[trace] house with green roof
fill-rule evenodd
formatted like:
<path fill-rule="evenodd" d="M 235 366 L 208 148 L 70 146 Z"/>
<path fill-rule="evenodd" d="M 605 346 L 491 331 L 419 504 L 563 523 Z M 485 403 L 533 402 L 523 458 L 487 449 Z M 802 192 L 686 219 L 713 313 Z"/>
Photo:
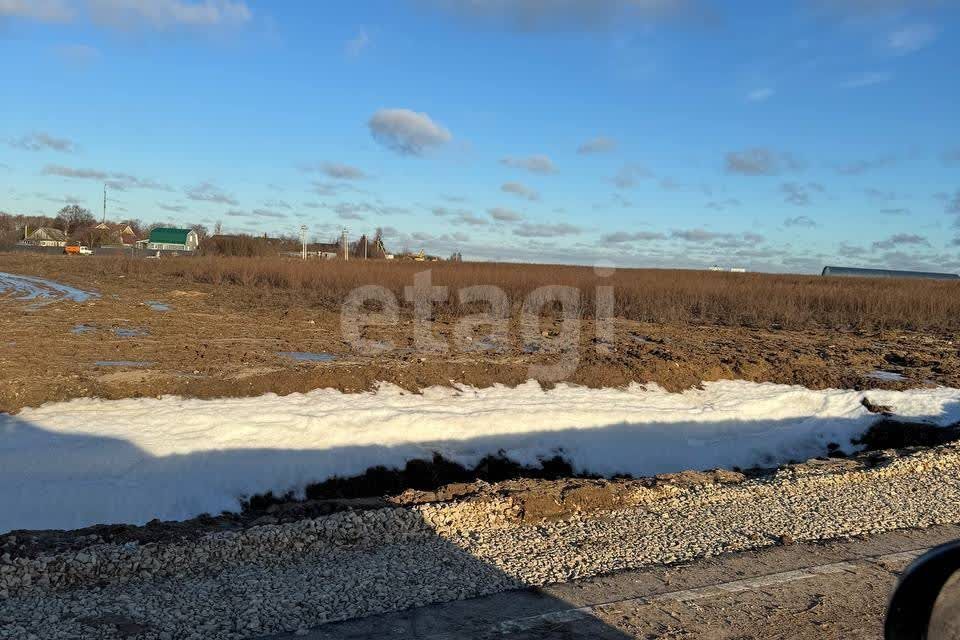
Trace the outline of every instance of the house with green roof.
<path fill-rule="evenodd" d="M 178 251 L 191 252 L 196 251 L 199 246 L 199 237 L 195 230 L 184 228 L 169 228 L 159 227 L 150 231 L 149 237 L 146 244 L 146 249 L 152 251 Z"/>

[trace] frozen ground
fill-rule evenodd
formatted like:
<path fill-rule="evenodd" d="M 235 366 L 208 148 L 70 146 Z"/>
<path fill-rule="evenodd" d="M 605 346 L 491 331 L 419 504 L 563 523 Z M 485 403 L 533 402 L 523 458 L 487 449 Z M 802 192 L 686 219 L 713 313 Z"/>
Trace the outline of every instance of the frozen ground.
<path fill-rule="evenodd" d="M 64 299 L 76 302 L 83 302 L 99 296 L 99 294 L 74 288 L 61 283 L 41 278 L 0 272 L 0 294 L 15 296 L 19 300 L 37 301 L 35 306 Z"/>
<path fill-rule="evenodd" d="M 81 399 L 0 416 L 0 532 L 13 529 L 74 528 L 97 523 L 143 523 L 154 518 L 180 519 L 237 508 L 239 497 L 261 492 L 295 490 L 330 477 L 356 475 L 375 465 L 402 466 L 406 460 L 429 457 L 435 452 L 468 466 L 485 456 L 501 452 L 519 463 L 534 464 L 541 458 L 561 454 L 581 470 L 602 474 L 628 473 L 638 476 L 689 469 L 776 464 L 823 454 L 829 442 L 852 452 L 851 438 L 863 433 L 877 418 L 860 404 L 865 395 L 875 404 L 892 407 L 897 416 L 947 425 L 960 419 L 960 389 L 942 388 L 890 391 L 810 390 L 800 387 L 723 380 L 678 394 L 635 385 L 623 390 L 560 386 L 545 392 L 534 382 L 515 388 L 431 388 L 415 395 L 386 384 L 374 393 L 346 394 L 330 389 L 286 396 L 207 400 L 177 398 L 108 400 Z"/>

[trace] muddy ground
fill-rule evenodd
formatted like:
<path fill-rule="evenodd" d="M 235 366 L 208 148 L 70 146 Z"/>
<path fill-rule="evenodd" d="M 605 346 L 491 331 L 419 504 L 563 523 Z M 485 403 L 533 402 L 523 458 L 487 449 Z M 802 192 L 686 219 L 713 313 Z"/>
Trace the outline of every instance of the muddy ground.
<path fill-rule="evenodd" d="M 530 365 L 555 363 L 559 356 L 548 353 L 560 328 L 556 320 L 544 319 L 540 339 L 524 341 L 514 330 L 507 344 L 496 350 L 466 351 L 453 348 L 452 333 L 458 318 L 436 317 L 435 332 L 452 346 L 446 354 L 423 353 L 414 348 L 413 325 L 406 308 L 397 326 L 377 329 L 371 337 L 393 341 L 395 350 L 375 356 L 356 353 L 342 335 L 340 314 L 299 302 L 294 294 L 277 290 L 205 285 L 150 272 L 136 276 L 99 275 L 87 265 L 77 268 L 80 257 L 44 258 L 20 254 L 0 254 L 0 272 L 46 277 L 101 294 L 84 303 L 61 300 L 41 305 L 0 293 L 0 411 L 11 412 L 49 402 L 81 397 L 123 398 L 174 394 L 202 398 L 300 392 L 329 387 L 352 392 L 370 389 L 383 380 L 414 391 L 432 385 L 514 385 L 531 378 Z M 709 380 L 732 379 L 805 385 L 810 388 L 900 388 L 929 385 L 960 386 L 960 349 L 951 336 L 900 331 L 861 332 L 812 329 L 794 331 L 777 328 L 652 324 L 617 320 L 613 345 L 596 339 L 594 325 L 585 319 L 581 325 L 579 361 L 565 381 L 595 387 L 654 382 L 670 390 L 681 390 Z M 333 360 L 317 362 L 296 361 L 282 352 L 331 353 Z M 148 302 L 165 303 L 170 310 L 159 310 Z M 897 376 L 875 377 L 878 371 Z M 482 344 L 480 332 L 472 344 Z"/>

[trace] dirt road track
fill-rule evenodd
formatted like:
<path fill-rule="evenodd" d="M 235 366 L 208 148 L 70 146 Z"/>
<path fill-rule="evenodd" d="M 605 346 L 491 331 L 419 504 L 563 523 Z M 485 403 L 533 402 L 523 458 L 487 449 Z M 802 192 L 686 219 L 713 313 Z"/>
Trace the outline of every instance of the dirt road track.
<path fill-rule="evenodd" d="M 893 532 L 867 538 L 817 544 L 789 545 L 695 561 L 688 564 L 626 572 L 530 590 L 517 591 L 327 625 L 304 637 L 310 640 L 344 640 L 404 638 L 423 640 L 453 640 L 457 638 L 482 638 L 508 640 L 622 640 L 648 638 L 745 640 L 754 638 L 815 639 L 880 638 L 885 607 L 899 572 L 925 549 L 960 537 L 960 525 Z M 269 636 L 270 640 L 288 640 L 295 636 Z"/>

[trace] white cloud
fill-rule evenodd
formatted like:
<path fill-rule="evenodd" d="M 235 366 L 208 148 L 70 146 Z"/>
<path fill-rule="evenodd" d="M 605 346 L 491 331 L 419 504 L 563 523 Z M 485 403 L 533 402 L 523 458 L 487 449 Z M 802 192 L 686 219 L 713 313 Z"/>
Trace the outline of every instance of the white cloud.
<path fill-rule="evenodd" d="M 890 154 L 882 156 L 869 158 L 865 158 L 849 162 L 836 168 L 839 174 L 846 175 L 860 175 L 875 170 L 891 166 L 896 163 L 896 157 Z"/>
<path fill-rule="evenodd" d="M 451 220 L 452 223 L 456 225 L 482 226 L 486 226 L 490 224 L 488 220 L 477 215 L 469 211 L 460 211 Z"/>
<path fill-rule="evenodd" d="M 267 209 L 255 209 L 251 211 L 238 210 L 234 209 L 226 212 L 226 215 L 231 217 L 250 218 L 258 218 L 281 219 L 286 218 L 287 214 Z"/>
<path fill-rule="evenodd" d="M 515 228 L 514 234 L 521 237 L 560 237 L 579 234 L 583 231 L 579 227 L 565 223 L 553 224 L 538 224 L 524 223 Z"/>
<path fill-rule="evenodd" d="M 818 183 L 808 183 L 804 184 L 795 182 L 788 182 L 781 185 L 781 192 L 783 193 L 785 202 L 797 206 L 810 206 L 814 193 L 824 193 L 824 187 Z"/>
<path fill-rule="evenodd" d="M 488 210 L 489 215 L 496 221 L 509 223 L 513 222 L 517 222 L 523 219 L 523 215 L 513 210 L 501 207 L 496 207 Z"/>
<path fill-rule="evenodd" d="M 798 227 L 813 228 L 817 226 L 817 224 L 814 220 L 807 216 L 796 216 L 784 220 L 784 227 Z"/>
<path fill-rule="evenodd" d="M 642 231 L 636 232 L 619 231 L 602 236 L 602 241 L 612 244 L 621 244 L 639 242 L 647 242 L 657 240 L 665 239 L 666 237 L 663 233 Z"/>
<path fill-rule="evenodd" d="M 489 220 L 476 215 L 471 211 L 464 209 L 451 209 L 444 207 L 436 207 L 431 211 L 435 216 L 447 218 L 453 225 L 486 226 L 490 224 Z"/>
<path fill-rule="evenodd" d="M 730 236 L 730 234 L 708 231 L 704 229 L 698 228 L 697 229 L 681 230 L 675 230 L 671 232 L 671 237 L 689 242 L 700 243 L 711 242 L 716 240 L 725 238 Z"/>
<path fill-rule="evenodd" d="M 341 163 L 325 163 L 320 166 L 320 171 L 331 178 L 343 180 L 358 180 L 367 178 L 368 176 L 364 171 L 359 168 L 349 165 Z"/>
<path fill-rule="evenodd" d="M 863 88 L 883 84 L 892 80 L 894 76 L 891 72 L 864 72 L 847 79 L 840 84 L 841 88 L 850 89 Z"/>
<path fill-rule="evenodd" d="M 705 206 L 710 209 L 718 211 L 722 211 L 730 208 L 742 206 L 742 202 L 736 198 L 725 198 L 721 199 L 708 201 Z"/>
<path fill-rule="evenodd" d="M 583 143 L 577 148 L 577 153 L 581 155 L 586 155 L 598 153 L 605 153 L 615 150 L 617 146 L 617 141 L 612 138 L 604 136 L 598 136 Z"/>
<path fill-rule="evenodd" d="M 509 193 L 528 200 L 538 200 L 540 196 L 537 191 L 518 182 L 508 182 L 501 185 L 501 190 L 506 193 Z"/>
<path fill-rule="evenodd" d="M 533 173 L 546 174 L 550 174 L 555 173 L 557 169 L 551 158 L 545 155 L 532 155 L 527 157 L 506 157 L 501 160 L 501 164 L 512 167 L 525 169 Z"/>
<path fill-rule="evenodd" d="M 902 233 L 898 233 L 883 240 L 874 242 L 871 246 L 875 249 L 891 249 L 902 246 L 918 246 L 929 247 L 930 243 L 925 237 L 914 234 Z"/>
<path fill-rule="evenodd" d="M 637 164 L 624 164 L 613 179 L 614 184 L 621 189 L 626 189 L 634 187 L 642 179 L 651 177 L 652 173 L 644 166 Z"/>
<path fill-rule="evenodd" d="M 732 151 L 725 154 L 724 164 L 726 173 L 756 176 L 767 175 L 775 175 L 785 172 L 798 170 L 803 167 L 801 161 L 791 154 L 779 152 L 765 147 L 754 147 L 738 151 Z"/>
<path fill-rule="evenodd" d="M 191 200 L 236 206 L 238 202 L 234 197 L 226 193 L 214 184 L 208 182 L 204 182 L 185 190 L 185 196 Z"/>
<path fill-rule="evenodd" d="M 526 31 L 560 29 L 603 30 L 631 22 L 660 22 L 665 20 L 681 18 L 703 19 L 713 16 L 698 0 L 467 0 L 421 0 L 422 2 L 448 10 L 468 19 L 503 25 L 512 28 Z"/>
<path fill-rule="evenodd" d="M 76 150 L 76 146 L 73 141 L 65 138 L 59 138 L 44 132 L 36 131 L 22 137 L 8 140 L 9 146 L 20 149 L 31 151 L 38 151 L 49 150 L 67 153 L 71 153 Z"/>
<path fill-rule="evenodd" d="M 407 109 L 381 109 L 372 116 L 368 124 L 371 134 L 376 141 L 385 147 L 402 155 L 420 156 L 429 151 L 449 143 L 453 138 L 451 132 L 435 122 L 425 113 L 420 113 Z"/>
<path fill-rule="evenodd" d="M 43 175 L 51 175 L 74 179 L 94 180 L 103 183 L 112 190 L 123 191 L 130 189 L 143 189 L 163 191 L 173 191 L 170 186 L 148 178 L 144 178 L 121 172 L 104 171 L 85 168 L 76 168 L 59 165 L 46 165 L 43 170 Z"/>
<path fill-rule="evenodd" d="M 755 89 L 748 93 L 747 100 L 751 102 L 761 102 L 770 99 L 775 93 L 774 89 L 767 87 Z"/>
<path fill-rule="evenodd" d="M 928 24 L 916 24 L 904 27 L 892 33 L 888 36 L 886 44 L 889 50 L 897 55 L 903 55 L 917 51 L 929 45 L 937 38 L 939 31 L 935 26 Z"/>
<path fill-rule="evenodd" d="M 670 235 L 672 238 L 695 244 L 710 244 L 716 248 L 739 249 L 755 247 L 764 242 L 764 237 L 758 234 L 750 232 L 744 232 L 739 234 L 711 231 L 700 228 L 681 230 L 673 230 Z"/>
<path fill-rule="evenodd" d="M 74 13 L 64 0 L 0 0 L 0 17 L 29 19 L 45 22 L 68 22 L 74 18 Z"/>
<path fill-rule="evenodd" d="M 865 21 L 880 19 L 895 19 L 912 10 L 925 8 L 932 9 L 937 7 L 950 5 L 955 0 L 806 0 L 811 4 L 815 5 L 828 14 Z"/>
<path fill-rule="evenodd" d="M 162 30 L 178 26 L 199 27 L 208 27 L 238 25 L 248 22 L 252 19 L 252 12 L 243 0 L 201 0 L 197 1 L 179 0 L 87 0 L 90 16 L 93 21 L 107 26 L 125 28 L 140 26 L 146 26 Z"/>
<path fill-rule="evenodd" d="M 345 46 L 345 53 L 350 57 L 357 57 L 370 46 L 371 40 L 368 34 L 365 30 L 361 30 L 358 35 L 348 41 Z"/>
<path fill-rule="evenodd" d="M 244 0 L 0 0 L 0 17 L 20 18 L 45 22 L 71 22 L 82 16 L 99 25 L 117 28 L 149 27 L 161 30 L 179 27 L 213 27 L 245 24 L 252 19 L 252 12 Z"/>

